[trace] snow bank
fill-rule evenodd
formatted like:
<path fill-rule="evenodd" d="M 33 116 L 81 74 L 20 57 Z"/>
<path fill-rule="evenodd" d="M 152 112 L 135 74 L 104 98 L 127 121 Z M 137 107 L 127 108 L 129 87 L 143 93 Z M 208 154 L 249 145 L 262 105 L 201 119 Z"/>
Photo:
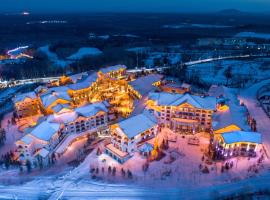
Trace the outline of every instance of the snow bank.
<path fill-rule="evenodd" d="M 81 59 L 86 56 L 93 56 L 102 54 L 102 50 L 101 52 L 98 48 L 90 47 L 84 47 L 80 48 L 75 54 L 73 54 L 66 59 L 73 60 L 77 60 Z"/>
<path fill-rule="evenodd" d="M 265 39 L 269 40 L 270 38 L 270 33 L 263 33 L 247 32 L 239 32 L 239 33 L 235 35 L 235 37 L 239 37 L 250 38 L 254 38 Z"/>

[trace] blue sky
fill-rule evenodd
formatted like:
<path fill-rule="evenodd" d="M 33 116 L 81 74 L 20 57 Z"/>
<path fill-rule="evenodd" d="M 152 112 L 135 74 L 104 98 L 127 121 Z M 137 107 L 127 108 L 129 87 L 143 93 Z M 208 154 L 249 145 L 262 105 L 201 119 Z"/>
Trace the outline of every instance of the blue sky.
<path fill-rule="evenodd" d="M 104 12 L 108 11 L 113 12 L 149 12 L 147 11 L 156 12 L 193 12 L 200 11 L 198 12 L 219 11 L 217 10 L 232 8 L 247 11 L 259 12 L 261 11 L 265 12 L 270 10 L 270 0 L 0 0 L 0 12 L 17 12 L 25 10 L 33 12 L 78 12 L 83 11 L 100 12 Z"/>

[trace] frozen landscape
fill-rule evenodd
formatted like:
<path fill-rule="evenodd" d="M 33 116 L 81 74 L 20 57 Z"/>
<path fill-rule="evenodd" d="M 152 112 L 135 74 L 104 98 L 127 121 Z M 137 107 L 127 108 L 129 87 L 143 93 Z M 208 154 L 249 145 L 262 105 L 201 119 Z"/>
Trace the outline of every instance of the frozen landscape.
<path fill-rule="evenodd" d="M 60 0 L 24 1 L 2 2 L 0 9 L 0 200 L 43 200 L 96 199 L 135 200 L 139 199 L 162 200 L 172 199 L 209 200 L 270 199 L 270 27 L 270 14 L 266 11 L 270 3 L 253 0 L 242 2 L 236 0 L 230 5 L 226 0 L 182 1 L 117 1 L 79 0 L 75 2 Z"/>

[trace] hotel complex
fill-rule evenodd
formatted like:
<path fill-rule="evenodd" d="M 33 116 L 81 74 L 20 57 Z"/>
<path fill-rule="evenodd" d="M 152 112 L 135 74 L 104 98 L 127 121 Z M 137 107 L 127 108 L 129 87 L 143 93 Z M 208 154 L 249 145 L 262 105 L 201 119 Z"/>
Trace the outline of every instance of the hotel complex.
<path fill-rule="evenodd" d="M 247 120 L 245 106 L 241 105 L 236 96 L 230 89 L 222 86 L 212 86 L 207 94 L 197 95 L 193 94 L 190 85 L 186 84 L 178 85 L 174 83 L 168 84 L 162 80 L 162 76 L 158 74 L 150 74 L 141 76 L 136 79 L 126 71 L 126 66 L 119 65 L 103 68 L 96 72 L 90 74 L 86 72 L 69 76 L 63 76 L 56 83 L 45 86 L 40 86 L 33 92 L 18 95 L 13 99 L 18 124 L 23 120 L 37 115 L 38 121 L 24 129 L 21 137 L 16 143 L 18 156 L 21 161 L 29 160 L 38 164 L 47 165 L 52 157 L 62 154 L 57 149 L 66 142 L 68 137 L 76 138 L 93 135 L 110 137 L 110 142 L 105 145 L 105 152 L 120 163 L 124 163 L 136 152 L 146 149 L 152 149 L 151 145 L 147 143 L 150 139 L 157 137 L 161 129 L 165 127 L 170 129 L 177 134 L 194 135 L 200 132 L 207 132 L 211 139 L 211 152 L 219 157 L 226 157 L 242 155 L 247 156 L 256 155 L 257 146 L 262 143 L 260 134 L 252 132 Z"/>

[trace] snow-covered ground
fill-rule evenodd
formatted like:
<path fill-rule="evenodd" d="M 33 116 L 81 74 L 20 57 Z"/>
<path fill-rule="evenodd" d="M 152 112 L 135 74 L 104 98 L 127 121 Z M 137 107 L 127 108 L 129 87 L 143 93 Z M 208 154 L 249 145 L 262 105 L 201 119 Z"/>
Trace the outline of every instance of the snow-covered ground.
<path fill-rule="evenodd" d="M 246 79 L 251 82 L 247 82 L 245 83 L 250 84 L 256 81 L 263 80 L 269 78 L 270 78 L 270 69 L 268 68 L 261 68 L 262 64 L 265 62 L 269 62 L 269 58 L 257 58 L 259 59 L 249 60 L 225 60 L 212 62 L 193 65 L 188 67 L 188 71 L 190 72 L 194 72 L 205 82 L 211 84 L 226 84 L 227 81 L 225 76 L 224 75 L 224 71 L 229 67 L 231 67 L 233 76 L 232 79 L 236 80 L 239 78 L 246 78 Z M 229 80 L 229 84 L 231 80 Z"/>
<path fill-rule="evenodd" d="M 45 45 L 47 46 L 43 46 L 39 48 L 38 49 L 38 50 L 46 54 L 51 62 L 56 66 L 61 67 L 67 67 L 70 63 L 70 61 L 68 61 L 62 60 L 58 58 L 57 54 L 54 53 L 49 50 L 49 45 Z"/>
<path fill-rule="evenodd" d="M 228 28 L 232 26 L 221 25 L 205 24 L 190 24 L 184 23 L 182 24 L 174 24 L 164 25 L 161 27 L 166 28 L 175 29 L 190 28 Z"/>
<path fill-rule="evenodd" d="M 101 52 L 98 48 L 90 47 L 83 47 L 79 49 L 78 50 L 77 52 L 71 55 L 65 59 L 59 59 L 56 53 L 51 52 L 49 48 L 49 45 L 48 45 L 38 48 L 38 50 L 45 53 L 48 57 L 51 62 L 56 66 L 62 67 L 66 67 L 74 61 L 77 60 L 81 59 L 86 56 L 94 56 L 102 54 L 102 50 Z"/>
<path fill-rule="evenodd" d="M 244 102 L 248 109 L 252 117 L 256 119 L 258 132 L 260 132 L 262 135 L 263 142 L 265 146 L 268 153 L 269 158 L 270 156 L 270 127 L 269 129 L 270 123 L 270 119 L 264 111 L 260 106 L 256 96 L 259 89 L 267 84 L 270 84 L 270 79 L 259 82 L 250 87 L 240 91 L 239 99 Z"/>
<path fill-rule="evenodd" d="M 67 59 L 72 60 L 77 60 L 81 59 L 86 56 L 93 56 L 102 54 L 102 50 L 101 52 L 98 48 L 90 47 L 83 47 L 81 48 L 75 53 L 68 57 Z"/>
<path fill-rule="evenodd" d="M 222 163 L 208 166 L 210 173 L 206 174 L 199 172 L 199 164 L 207 165 L 200 160 L 208 144 L 208 136 L 202 133 L 197 136 L 200 138 L 200 146 L 187 145 L 187 138 L 183 138 L 167 129 L 163 129 L 162 133 L 158 137 L 159 143 L 165 137 L 176 138 L 176 142 L 169 142 L 170 148 L 164 152 L 168 155 L 160 161 L 151 162 L 148 171 L 144 174 L 141 164 L 145 163 L 145 158 L 138 154 L 136 154 L 122 166 L 105 154 L 98 156 L 95 151 L 91 152 L 79 166 L 71 170 L 67 169 L 58 174 L 54 173 L 50 175 L 46 174 L 33 176 L 34 175 L 24 175 L 25 180 L 27 176 L 31 176 L 32 180 L 20 185 L 0 185 L 0 198 L 5 199 L 36 199 L 40 198 L 51 199 L 141 199 L 206 199 L 218 197 L 220 195 L 231 194 L 238 190 L 242 191 L 247 188 L 251 191 L 257 188 L 266 188 L 270 185 L 269 181 L 270 174 L 265 172 L 267 168 L 261 168 L 259 174 L 252 173 L 247 171 L 248 167 L 253 164 L 257 159 L 247 161 L 244 157 L 238 160 L 232 160 L 235 166 L 227 172 L 221 173 L 220 168 Z M 164 164 L 167 159 L 170 152 L 179 152 L 178 158 L 170 164 Z M 120 172 L 121 168 L 128 169 L 133 173 L 133 179 L 123 178 Z M 92 179 L 89 170 L 94 167 L 99 167 L 99 172 L 96 179 Z M 13 170 L 1 173 L 1 176 L 7 176 L 8 174 L 14 178 L 19 173 Z M 108 166 L 117 167 L 116 176 L 108 175 Z M 171 170 L 171 175 L 167 176 L 162 174 Z M 99 148 L 104 149 L 103 144 L 99 143 Z M 106 170 L 102 173 L 101 167 Z M 252 184 L 256 180 L 256 186 Z M 20 179 L 18 178 L 18 184 Z"/>
<path fill-rule="evenodd" d="M 235 37 L 251 38 L 267 39 L 268 41 L 270 38 L 270 33 L 264 33 L 248 32 L 240 32 L 236 34 Z"/>

